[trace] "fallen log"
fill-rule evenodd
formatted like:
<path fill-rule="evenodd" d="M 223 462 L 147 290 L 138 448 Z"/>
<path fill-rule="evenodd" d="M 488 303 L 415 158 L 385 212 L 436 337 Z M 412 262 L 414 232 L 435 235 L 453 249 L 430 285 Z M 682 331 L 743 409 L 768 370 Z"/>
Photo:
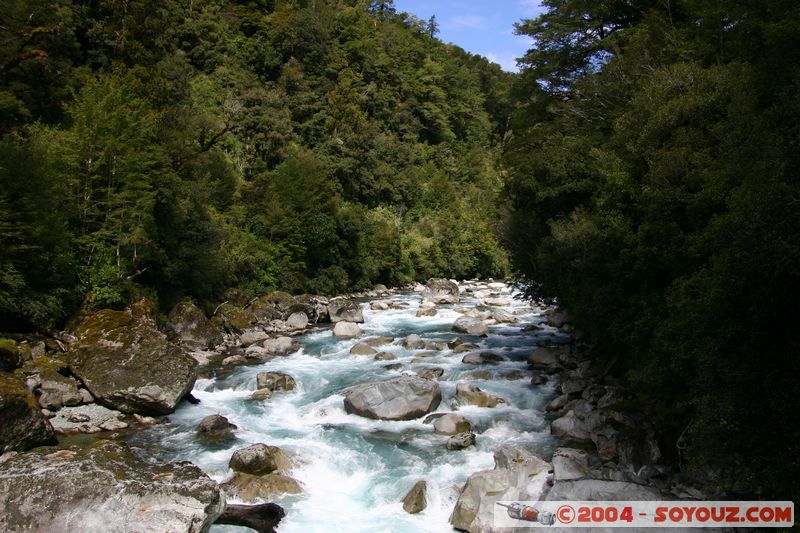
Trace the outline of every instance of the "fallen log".
<path fill-rule="evenodd" d="M 228 504 L 224 512 L 214 523 L 247 527 L 253 529 L 259 533 L 275 533 L 275 529 L 285 515 L 284 509 L 279 505 L 272 503 L 255 505 L 246 505 Z"/>

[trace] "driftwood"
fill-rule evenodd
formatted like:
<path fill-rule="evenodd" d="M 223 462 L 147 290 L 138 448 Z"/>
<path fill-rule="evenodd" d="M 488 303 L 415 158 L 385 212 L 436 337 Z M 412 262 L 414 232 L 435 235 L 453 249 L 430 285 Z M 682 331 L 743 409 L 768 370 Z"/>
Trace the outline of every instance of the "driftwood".
<path fill-rule="evenodd" d="M 259 533 L 275 533 L 275 529 L 285 515 L 284 509 L 279 505 L 271 503 L 255 505 L 246 505 L 228 504 L 223 514 L 214 523 L 247 527 L 253 529 Z"/>

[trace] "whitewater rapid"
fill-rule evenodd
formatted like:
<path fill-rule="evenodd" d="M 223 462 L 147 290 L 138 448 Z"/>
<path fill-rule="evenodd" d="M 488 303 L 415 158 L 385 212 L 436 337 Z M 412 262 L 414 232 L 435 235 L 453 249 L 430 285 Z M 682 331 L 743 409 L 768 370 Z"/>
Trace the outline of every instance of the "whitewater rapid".
<path fill-rule="evenodd" d="M 278 446 L 295 457 L 297 465 L 290 474 L 303 484 L 304 493 L 273 498 L 287 513 L 279 528 L 282 533 L 346 531 L 353 532 L 452 532 L 448 519 L 464 482 L 472 472 L 494 468 L 493 452 L 504 443 L 526 448 L 547 460 L 556 445 L 541 407 L 554 396 L 553 385 L 532 386 L 525 359 L 539 341 L 562 342 L 566 339 L 554 329 L 542 324 L 541 309 L 532 308 L 515 293 L 502 295 L 512 302 L 504 309 L 517 315 L 520 323 L 491 325 L 489 337 L 475 338 L 453 333 L 452 324 L 460 315 L 454 308 L 473 307 L 481 302 L 462 292 L 460 304 L 438 306 L 437 316 L 416 318 L 421 295 L 407 292 L 390 297 L 391 301 L 408 304 L 407 308 L 373 312 L 364 300 L 364 338 L 357 340 L 341 340 L 332 335 L 329 325 L 316 328 L 295 339 L 304 346 L 299 352 L 257 365 L 221 369 L 216 377 L 197 380 L 193 394 L 201 401 L 197 406 L 184 402 L 167 422 L 135 433 L 129 441 L 143 456 L 159 461 L 190 460 L 220 483 L 232 477 L 227 463 L 234 451 L 257 442 Z M 342 390 L 351 385 L 388 378 L 432 365 L 445 371 L 439 380 L 443 400 L 436 412 L 452 412 L 456 382 L 467 381 L 510 402 L 495 408 L 461 407 L 457 411 L 471 421 L 477 436 L 476 447 L 450 452 L 444 447 L 447 437 L 435 434 L 432 426 L 419 420 L 400 422 L 376 421 L 344 413 Z M 498 364 L 467 365 L 460 362 L 465 353 L 455 354 L 448 347 L 418 365 L 410 362 L 417 354 L 431 350 L 406 350 L 399 342 L 413 332 L 430 341 L 448 341 L 457 337 L 504 356 L 509 360 Z M 219 413 L 238 426 L 235 440 L 215 446 L 198 441 L 195 430 L 202 417 Z M 256 388 L 256 374 L 267 371 L 287 372 L 297 380 L 295 391 L 277 393 L 268 401 L 250 401 L 249 396 Z M 396 361 L 376 361 L 370 356 L 349 355 L 350 348 L 356 343 L 372 336 L 393 336 L 396 343 L 376 348 L 397 355 Z M 402 509 L 402 499 L 411 486 L 420 479 L 428 481 L 427 509 L 411 516 Z M 212 533 L 251 531 L 229 526 L 213 526 Z M 489 379 L 475 379 L 475 371 L 490 372 Z M 526 332 L 524 328 L 535 323 L 542 329 Z M 399 363 L 405 368 L 391 370 L 384 367 Z"/>

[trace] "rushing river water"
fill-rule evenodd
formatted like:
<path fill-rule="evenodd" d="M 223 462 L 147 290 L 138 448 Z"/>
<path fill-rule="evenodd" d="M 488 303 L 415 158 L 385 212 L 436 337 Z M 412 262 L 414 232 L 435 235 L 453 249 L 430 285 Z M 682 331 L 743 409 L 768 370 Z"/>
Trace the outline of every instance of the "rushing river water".
<path fill-rule="evenodd" d="M 538 341 L 564 341 L 555 330 L 546 326 L 537 331 L 523 331 L 525 326 L 542 322 L 537 310 L 507 294 L 512 303 L 505 310 L 517 313 L 520 323 L 491 325 L 489 337 L 474 338 L 452 332 L 452 324 L 460 315 L 453 308 L 472 307 L 481 302 L 464 293 L 459 304 L 438 306 L 437 316 L 415 318 L 421 300 L 419 294 L 403 293 L 390 298 L 409 305 L 403 310 L 372 311 L 364 302 L 364 336 L 392 336 L 396 343 L 376 348 L 396 354 L 394 361 L 376 361 L 370 356 L 349 355 L 349 350 L 358 340 L 336 339 L 327 326 L 312 329 L 296 339 L 304 346 L 301 351 L 254 366 L 238 367 L 215 378 L 198 379 L 193 395 L 202 401 L 198 406 L 185 403 L 166 422 L 136 433 L 130 442 L 145 455 L 160 460 L 190 460 L 219 482 L 229 478 L 228 461 L 235 450 L 258 442 L 278 446 L 295 456 L 298 464 L 290 474 L 304 485 L 304 494 L 274 498 L 288 513 L 280 525 L 281 533 L 342 531 L 385 532 L 453 531 L 448 519 L 464 481 L 475 471 L 493 468 L 493 451 L 503 444 L 518 445 L 549 459 L 555 444 L 543 413 L 537 409 L 554 396 L 551 386 L 531 386 L 525 360 Z M 445 446 L 447 437 L 435 434 L 432 426 L 419 420 L 402 422 L 376 421 L 344 413 L 342 390 L 350 385 L 389 378 L 430 365 L 444 369 L 440 382 L 443 400 L 436 413 L 456 410 L 452 401 L 457 381 L 468 381 L 509 401 L 495 408 L 461 407 L 457 411 L 471 421 L 478 438 L 476 446 L 460 451 L 448 451 Z M 413 332 L 426 340 L 449 341 L 457 336 L 508 358 L 499 364 L 467 365 L 461 362 L 463 356 L 446 349 L 418 364 L 410 361 L 423 350 L 406 350 L 399 342 Z M 236 439 L 218 447 L 205 445 L 195 437 L 198 422 L 209 414 L 222 414 L 237 426 Z M 266 371 L 281 371 L 296 377 L 297 388 L 290 392 L 279 392 L 268 401 L 248 400 L 256 385 L 256 374 Z M 404 512 L 401 501 L 408 489 L 419 479 L 428 480 L 428 508 L 415 516 Z M 213 533 L 250 531 L 243 528 L 214 526 Z M 384 366 L 401 363 L 402 369 L 388 370 Z"/>

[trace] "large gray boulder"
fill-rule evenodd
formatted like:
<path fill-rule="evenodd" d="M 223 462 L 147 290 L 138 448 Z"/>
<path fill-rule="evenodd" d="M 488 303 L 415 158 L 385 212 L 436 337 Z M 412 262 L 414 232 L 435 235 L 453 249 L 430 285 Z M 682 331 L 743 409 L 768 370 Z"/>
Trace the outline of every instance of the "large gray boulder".
<path fill-rule="evenodd" d="M 385 381 L 368 383 L 351 387 L 345 394 L 344 405 L 346 412 L 373 419 L 390 420 L 409 420 L 417 418 L 429 413 L 438 407 L 441 401 L 441 391 L 437 382 L 415 376 L 403 376 Z"/>
<path fill-rule="evenodd" d="M 363 332 L 357 323 L 341 321 L 336 323 L 333 329 L 333 333 L 337 338 L 350 339 L 362 337 Z"/>
<path fill-rule="evenodd" d="M 498 405 L 507 403 L 505 399 L 482 390 L 478 387 L 468 383 L 463 382 L 456 384 L 456 398 L 459 403 L 463 405 L 474 405 L 480 407 L 487 407 L 492 408 Z"/>
<path fill-rule="evenodd" d="M 415 514 L 424 510 L 427 504 L 427 482 L 423 480 L 416 482 L 403 499 L 403 509 L 410 514 Z"/>
<path fill-rule="evenodd" d="M 262 390 L 267 389 L 272 392 L 279 391 L 290 391 L 295 389 L 296 385 L 296 380 L 291 375 L 281 372 L 263 372 L 258 374 L 257 375 L 257 389 Z"/>
<path fill-rule="evenodd" d="M 359 304 L 350 300 L 342 298 L 337 298 L 330 301 L 328 308 L 331 322 L 335 323 L 340 322 L 364 323 L 363 312 Z"/>
<path fill-rule="evenodd" d="M 628 482 L 587 479 L 583 480 L 563 481 L 557 481 L 547 495 L 545 500 L 552 501 L 564 501 L 568 500 L 583 501 L 643 501 L 664 499 L 655 488 Z"/>
<path fill-rule="evenodd" d="M 205 532 L 225 508 L 225 500 L 217 484 L 193 464 L 186 462 L 156 465 L 140 460 L 122 443 L 102 440 L 87 446 L 58 450 L 50 448 L 18 455 L 0 464 L 0 531 L 22 531 L 103 533 L 108 532 L 122 533 Z"/>
<path fill-rule="evenodd" d="M 588 462 L 589 458 L 587 451 L 578 449 L 561 447 L 554 452 L 552 460 L 555 481 L 566 481 L 584 478 L 589 476 L 590 471 Z"/>
<path fill-rule="evenodd" d="M 55 411 L 65 406 L 74 406 L 83 403 L 84 398 L 79 389 L 77 381 L 72 378 L 63 376 L 55 371 L 43 372 L 40 378 L 39 396 L 38 400 L 41 407 L 48 410 Z"/>
<path fill-rule="evenodd" d="M 126 413 L 154 414 L 158 415 L 172 413 L 180 400 L 193 388 L 196 377 L 197 362 L 176 345 L 168 342 L 166 336 L 158 330 L 154 321 L 148 317 L 134 317 L 131 313 L 106 309 L 96 312 L 84 321 L 78 329 L 78 339 L 72 346 L 69 362 L 70 371 L 79 379 L 100 403 Z"/>
<path fill-rule="evenodd" d="M 55 444 L 56 440 L 51 425 L 41 413 L 36 399 L 28 391 L 24 382 L 10 374 L 0 372 L 0 455 L 8 451 L 23 451 L 33 447 L 48 444 Z"/>
<path fill-rule="evenodd" d="M 279 472 L 279 473 L 286 472 L 290 469 L 290 462 L 287 456 L 280 448 L 260 443 L 243 448 L 234 452 L 229 462 L 229 467 L 235 472 L 256 475 L 264 475 Z"/>
<path fill-rule="evenodd" d="M 525 451 L 513 448 L 505 447 L 495 454 L 495 469 L 481 471 L 471 475 L 462 489 L 449 521 L 455 529 L 476 533 L 494 531 L 494 508 L 496 502 L 512 500 L 519 501 L 538 500 L 546 490 L 549 464 Z"/>
<path fill-rule="evenodd" d="M 438 278 L 433 278 L 428 280 L 427 284 L 422 292 L 422 299 L 438 304 L 450 304 L 459 302 L 459 286 L 454 282 L 446 279 Z"/>
<path fill-rule="evenodd" d="M 190 301 L 182 301 L 173 307 L 168 316 L 167 327 L 176 337 L 179 342 L 190 350 L 201 350 L 212 349 L 223 342 L 222 332 L 219 327 L 206 317 L 205 313 Z"/>
<path fill-rule="evenodd" d="M 457 332 L 475 336 L 488 336 L 488 327 L 482 320 L 466 316 L 461 316 L 453 323 L 453 330 Z"/>

